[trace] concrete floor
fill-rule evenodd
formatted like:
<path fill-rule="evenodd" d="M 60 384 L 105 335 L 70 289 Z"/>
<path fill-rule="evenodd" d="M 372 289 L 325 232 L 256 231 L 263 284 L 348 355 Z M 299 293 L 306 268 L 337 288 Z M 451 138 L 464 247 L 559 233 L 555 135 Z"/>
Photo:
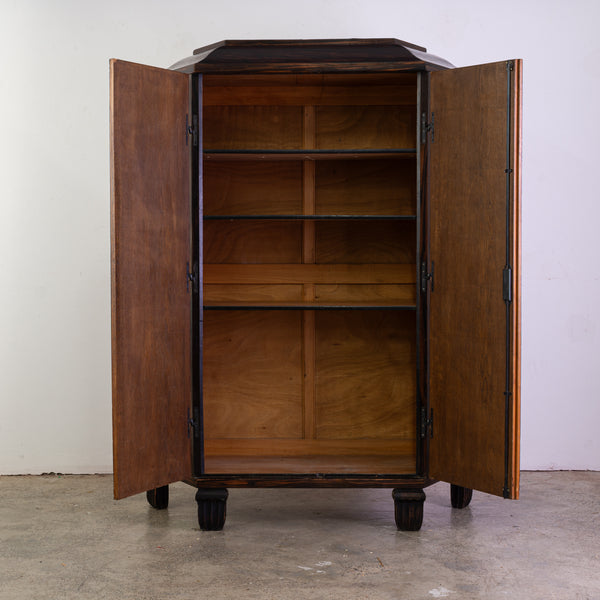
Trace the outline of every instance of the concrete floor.
<path fill-rule="evenodd" d="M 0 477 L 0 600 L 53 600 L 274 599 L 386 599 L 403 600 L 440 598 L 469 599 L 600 599 L 600 472 L 554 472 L 522 474 L 521 500 L 515 503 L 475 492 L 471 505 L 463 510 L 452 510 L 449 501 L 449 486 L 441 483 L 429 488 L 422 531 L 409 533 L 395 531 L 391 490 L 230 490 L 227 523 L 223 532 L 201 532 L 198 528 L 193 489 L 181 483 L 171 486 L 170 507 L 165 512 L 151 509 L 142 495 L 116 502 L 112 498 L 111 476 L 48 476 Z"/>

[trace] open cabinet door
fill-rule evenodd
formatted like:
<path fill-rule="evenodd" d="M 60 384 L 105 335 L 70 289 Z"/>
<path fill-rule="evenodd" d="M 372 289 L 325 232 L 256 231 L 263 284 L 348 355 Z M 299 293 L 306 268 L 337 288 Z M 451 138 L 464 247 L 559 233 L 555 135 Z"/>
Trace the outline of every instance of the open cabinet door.
<path fill-rule="evenodd" d="M 521 61 L 509 61 L 432 73 L 430 83 L 430 119 L 434 129 L 429 141 L 429 187 L 430 243 L 428 269 L 432 276 L 429 294 L 429 400 L 432 423 L 429 475 L 435 479 L 509 498 L 517 498 L 519 489 L 519 396 L 520 382 L 519 271 L 520 263 L 519 240 L 520 84 Z"/>
<path fill-rule="evenodd" d="M 180 480 L 191 475 L 190 442 L 187 429 L 188 410 L 191 405 L 190 296 L 187 287 L 187 265 L 190 260 L 190 152 L 187 139 L 186 116 L 189 111 L 189 78 L 181 73 L 114 60 L 111 64 L 111 212 L 112 292 L 112 363 L 114 486 L 115 498 L 121 498 Z"/>

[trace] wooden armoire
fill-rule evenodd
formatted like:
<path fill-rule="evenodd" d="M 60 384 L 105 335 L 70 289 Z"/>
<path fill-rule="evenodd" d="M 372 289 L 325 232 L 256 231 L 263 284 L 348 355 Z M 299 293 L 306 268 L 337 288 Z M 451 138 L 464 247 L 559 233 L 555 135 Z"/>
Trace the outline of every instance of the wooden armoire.
<path fill-rule="evenodd" d="M 422 525 L 424 488 L 439 479 L 451 483 L 452 506 L 466 507 L 474 489 L 514 500 L 519 491 L 520 287 L 520 174 L 521 60 L 458 68 L 412 44 L 393 39 L 225 41 L 202 48 L 169 69 L 111 60 L 112 356 L 115 498 L 144 492 L 155 509 L 168 506 L 168 484 L 182 480 L 196 487 L 200 528 L 219 529 L 224 525 L 228 487 L 391 487 L 398 529 L 417 530 Z"/>

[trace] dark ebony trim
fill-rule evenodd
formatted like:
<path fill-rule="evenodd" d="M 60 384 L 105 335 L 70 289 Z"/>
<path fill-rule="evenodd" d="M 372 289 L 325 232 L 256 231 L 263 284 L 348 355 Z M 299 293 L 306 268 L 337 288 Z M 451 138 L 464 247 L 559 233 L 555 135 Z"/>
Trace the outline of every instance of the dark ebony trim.
<path fill-rule="evenodd" d="M 356 474 L 305 474 L 277 474 L 213 474 L 192 478 L 184 481 L 189 485 L 200 488 L 222 488 L 226 487 L 265 488 L 283 487 L 292 488 L 362 488 L 407 488 L 412 489 L 428 487 L 436 482 L 420 475 L 412 474 L 370 475 Z"/>
<path fill-rule="evenodd" d="M 204 435 L 202 389 L 203 315 L 203 253 L 202 224 L 203 220 L 202 175 L 202 107 L 201 103 L 202 95 L 202 76 L 196 74 L 191 76 L 191 98 L 192 114 L 198 116 L 198 143 L 192 147 L 191 155 L 192 169 L 192 259 L 199 275 L 199 280 L 192 296 L 192 419 L 195 424 L 192 445 L 193 461 L 192 470 L 193 474 L 202 474 L 204 470 Z"/>
<path fill-rule="evenodd" d="M 213 220 L 277 220 L 281 221 L 294 220 L 310 221 L 331 220 L 383 220 L 412 221 L 417 220 L 417 215 L 359 215 L 355 214 L 349 215 L 304 215 L 301 214 L 297 215 L 212 215 L 204 216 L 204 221 Z"/>
<path fill-rule="evenodd" d="M 417 150 L 414 148 L 399 148 L 391 149 L 386 149 L 286 149 L 282 150 L 262 149 L 204 149 L 203 154 L 213 154 L 234 155 L 238 154 L 261 155 L 329 155 L 333 154 L 338 155 L 348 155 L 357 154 L 361 155 L 382 154 L 415 154 Z"/>
<path fill-rule="evenodd" d="M 297 305 L 281 306 L 259 305 L 255 306 L 249 305 L 227 305 L 221 306 L 205 305 L 203 310 L 396 310 L 415 311 L 417 306 L 411 305 L 408 306 L 404 305 L 383 306 L 379 305 L 357 306 L 343 305 L 334 305 L 330 306 L 318 305 Z"/>
<path fill-rule="evenodd" d="M 503 279 L 507 271 L 512 277 L 512 254 L 511 250 L 512 232 L 511 222 L 512 216 L 512 182 L 513 176 L 511 131 L 512 123 L 513 82 L 514 62 L 509 60 L 506 64 L 507 78 L 506 119 L 506 166 L 505 170 L 506 204 L 506 259 L 503 271 Z M 509 477 L 510 457 L 510 412 L 512 397 L 511 352 L 511 326 L 512 298 L 505 294 L 506 325 L 505 336 L 506 350 L 505 395 L 505 444 L 504 461 L 505 473 L 503 495 L 505 499 L 510 497 Z"/>

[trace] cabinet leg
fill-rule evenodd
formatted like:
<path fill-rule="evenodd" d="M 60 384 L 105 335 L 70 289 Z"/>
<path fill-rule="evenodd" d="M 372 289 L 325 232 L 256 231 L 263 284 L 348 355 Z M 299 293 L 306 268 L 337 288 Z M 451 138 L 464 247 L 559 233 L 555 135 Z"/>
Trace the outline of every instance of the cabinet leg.
<path fill-rule="evenodd" d="M 451 501 L 452 507 L 460 509 L 464 508 L 468 506 L 472 498 L 473 489 L 462 487 L 457 485 L 451 484 Z"/>
<path fill-rule="evenodd" d="M 217 531 L 223 529 L 226 517 L 226 504 L 228 496 L 228 489 L 198 489 L 195 497 L 198 505 L 198 520 L 201 530 L 208 531 Z"/>
<path fill-rule="evenodd" d="M 401 488 L 393 490 L 392 495 L 394 500 L 395 514 L 395 519 L 398 530 L 409 531 L 417 531 L 421 528 L 423 517 L 423 506 L 426 496 L 423 490 L 407 490 Z"/>
<path fill-rule="evenodd" d="M 168 507 L 169 497 L 169 490 L 168 485 L 147 491 L 146 495 L 148 503 L 155 509 L 165 509 Z"/>

